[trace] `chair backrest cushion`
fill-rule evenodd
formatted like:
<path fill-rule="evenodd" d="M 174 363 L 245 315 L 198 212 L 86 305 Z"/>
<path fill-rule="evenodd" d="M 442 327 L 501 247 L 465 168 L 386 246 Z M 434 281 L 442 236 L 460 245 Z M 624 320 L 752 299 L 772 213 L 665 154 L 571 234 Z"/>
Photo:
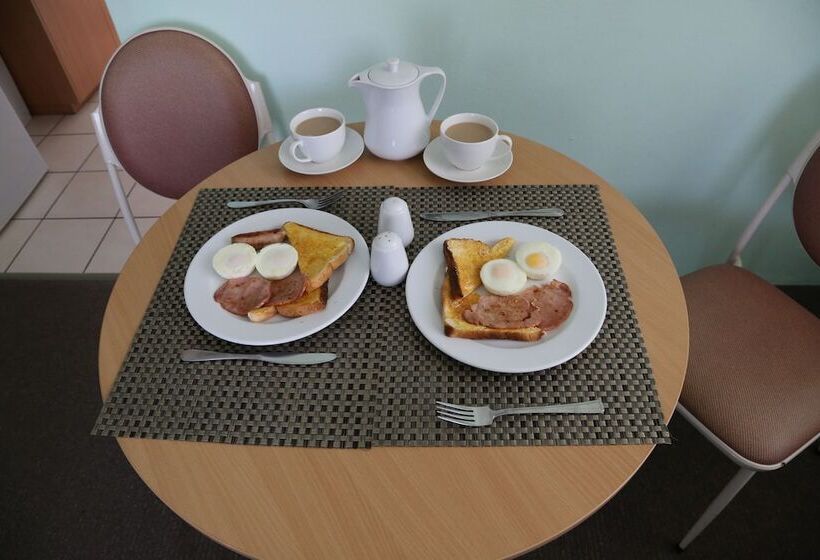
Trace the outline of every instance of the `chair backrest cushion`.
<path fill-rule="evenodd" d="M 808 162 L 801 175 L 796 188 L 793 206 L 793 212 L 795 227 L 801 242 L 807 252 L 816 263 L 820 266 L 820 148 L 818 148 Z"/>
<path fill-rule="evenodd" d="M 242 77 L 232 62 L 217 48 L 195 35 L 176 30 L 157 30 L 135 37 L 121 47 L 109 64 L 101 86 L 100 101 L 103 122 L 113 150 L 123 167 L 138 183 L 163 196 L 178 198 L 214 172 L 258 148 L 258 133 L 254 107 Z"/>

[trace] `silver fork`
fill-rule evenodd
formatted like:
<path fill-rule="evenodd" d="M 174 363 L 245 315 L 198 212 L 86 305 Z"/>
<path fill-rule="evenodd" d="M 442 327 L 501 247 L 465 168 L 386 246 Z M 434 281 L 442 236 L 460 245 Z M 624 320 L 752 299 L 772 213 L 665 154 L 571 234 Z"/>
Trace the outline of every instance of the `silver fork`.
<path fill-rule="evenodd" d="M 298 203 L 309 209 L 319 210 L 330 206 L 340 200 L 345 195 L 341 190 L 320 198 L 298 199 L 275 199 L 255 201 L 239 200 L 241 201 L 229 201 L 227 204 L 228 207 L 237 209 L 242 208 L 247 208 L 284 203 Z"/>
<path fill-rule="evenodd" d="M 601 399 L 596 399 L 583 402 L 540 406 L 512 408 L 493 410 L 488 406 L 474 407 L 463 405 L 457 405 L 441 401 L 436 401 L 436 410 L 438 419 L 465 426 L 488 426 L 498 417 L 506 415 L 517 414 L 549 413 L 554 414 L 598 414 L 603 413 L 604 407 Z"/>

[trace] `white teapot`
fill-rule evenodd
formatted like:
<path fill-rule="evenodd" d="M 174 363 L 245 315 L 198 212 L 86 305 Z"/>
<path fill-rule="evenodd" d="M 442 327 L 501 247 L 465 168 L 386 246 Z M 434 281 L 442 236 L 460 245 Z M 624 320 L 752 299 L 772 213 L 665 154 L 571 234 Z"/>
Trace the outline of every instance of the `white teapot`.
<path fill-rule="evenodd" d="M 364 139 L 367 148 L 374 154 L 384 159 L 401 160 L 410 158 L 421 152 L 429 142 L 429 128 L 444 94 L 446 83 L 446 76 L 440 68 L 421 66 L 391 57 L 384 63 L 377 64 L 351 77 L 348 83 L 349 87 L 359 88 L 363 94 L 366 112 Z M 420 85 L 423 78 L 439 74 L 442 78 L 441 87 L 429 112 L 425 112 L 420 95 Z"/>

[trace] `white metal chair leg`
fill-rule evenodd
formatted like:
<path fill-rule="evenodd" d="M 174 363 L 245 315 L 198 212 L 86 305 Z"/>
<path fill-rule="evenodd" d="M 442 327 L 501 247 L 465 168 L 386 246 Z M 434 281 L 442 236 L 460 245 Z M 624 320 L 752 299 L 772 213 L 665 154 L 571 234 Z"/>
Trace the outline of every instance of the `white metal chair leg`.
<path fill-rule="evenodd" d="M 702 532 L 729 503 L 751 478 L 756 472 L 745 468 L 740 469 L 718 495 L 710 504 L 701 516 L 679 544 L 679 549 L 684 550 Z"/>
<path fill-rule="evenodd" d="M 128 202 L 126 194 L 123 188 L 117 170 L 111 163 L 106 164 L 107 169 L 114 193 L 119 205 L 129 232 L 135 244 L 139 244 L 141 240 L 141 236 Z"/>

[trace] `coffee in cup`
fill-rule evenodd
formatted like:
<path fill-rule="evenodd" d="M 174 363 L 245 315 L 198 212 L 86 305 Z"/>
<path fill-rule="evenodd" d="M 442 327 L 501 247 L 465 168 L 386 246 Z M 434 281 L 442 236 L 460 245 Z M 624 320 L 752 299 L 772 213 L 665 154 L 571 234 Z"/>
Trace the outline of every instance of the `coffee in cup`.
<path fill-rule="evenodd" d="M 340 112 L 329 108 L 316 108 L 303 111 L 294 116 L 290 123 L 290 129 L 293 141 L 290 147 L 290 154 L 297 161 L 301 163 L 323 163 L 336 157 L 343 147 L 346 135 L 345 118 Z"/>
<path fill-rule="evenodd" d="M 499 128 L 495 121 L 487 116 L 475 113 L 461 113 L 449 117 L 443 121 L 440 128 L 442 145 L 445 156 L 451 164 L 460 169 L 468 171 L 478 169 L 489 160 L 505 156 L 512 148 L 512 140 L 508 135 L 499 134 Z M 499 142 L 505 143 L 509 147 L 501 154 L 493 155 Z"/>
<path fill-rule="evenodd" d="M 332 117 L 320 116 L 303 121 L 296 128 L 296 132 L 303 136 L 321 136 L 329 133 L 335 130 L 341 125 L 340 121 Z"/>

